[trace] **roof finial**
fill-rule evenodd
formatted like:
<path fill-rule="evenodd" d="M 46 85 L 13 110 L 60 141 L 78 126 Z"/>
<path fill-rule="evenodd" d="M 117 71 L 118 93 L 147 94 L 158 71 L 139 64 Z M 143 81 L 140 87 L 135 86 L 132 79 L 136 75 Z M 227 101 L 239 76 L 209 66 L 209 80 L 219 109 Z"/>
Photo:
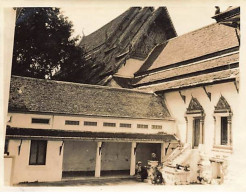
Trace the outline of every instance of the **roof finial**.
<path fill-rule="evenodd" d="M 219 6 L 215 6 L 216 9 L 215 14 L 216 15 L 220 13 L 220 7 Z"/>

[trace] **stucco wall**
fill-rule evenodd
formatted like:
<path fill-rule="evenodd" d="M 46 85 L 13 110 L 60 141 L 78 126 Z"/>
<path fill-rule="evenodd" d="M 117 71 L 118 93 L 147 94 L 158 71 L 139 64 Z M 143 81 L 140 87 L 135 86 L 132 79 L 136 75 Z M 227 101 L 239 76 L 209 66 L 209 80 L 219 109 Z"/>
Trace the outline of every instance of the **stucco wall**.
<path fill-rule="evenodd" d="M 131 58 L 127 60 L 125 65 L 124 65 L 118 70 L 117 75 L 128 77 L 134 77 L 134 73 L 139 70 L 139 69 L 142 65 L 144 62 L 145 61 L 135 59 L 131 59 Z"/>
<path fill-rule="evenodd" d="M 202 87 L 183 90 L 181 92 L 182 95 L 186 96 L 186 103 L 184 103 L 178 91 L 176 92 L 170 92 L 165 94 L 165 99 L 169 110 L 172 116 L 176 120 L 177 130 L 177 134 L 183 143 L 187 142 L 186 141 L 186 127 L 185 114 L 190 102 L 193 95 L 199 101 L 203 108 L 205 113 L 204 126 L 204 143 L 207 151 L 211 150 L 213 145 L 214 133 L 214 117 L 213 119 L 214 112 L 214 108 L 217 104 L 222 94 L 223 95 L 231 107 L 233 113 L 232 120 L 232 135 L 237 131 L 234 129 L 235 123 L 233 123 L 234 119 L 238 117 L 236 112 L 233 112 L 237 109 L 237 105 L 239 96 L 233 83 L 224 83 L 226 84 L 221 84 L 206 86 L 206 90 L 211 93 L 211 102 Z M 192 124 L 188 130 L 188 136 L 192 135 Z M 189 138 L 188 140 L 191 140 L 190 136 Z"/>
<path fill-rule="evenodd" d="M 11 127 L 28 128 L 52 129 L 67 130 L 85 131 L 89 131 L 98 132 L 96 131 L 105 132 L 112 132 L 145 133 L 152 133 L 154 134 L 160 132 L 164 132 L 168 134 L 172 134 L 175 133 L 175 121 L 171 120 L 157 120 L 141 119 L 137 119 L 115 118 L 102 117 L 70 116 L 58 115 L 42 114 L 14 113 L 9 113 L 8 116 L 11 117 L 11 122 L 7 122 Z M 32 118 L 43 118 L 50 119 L 50 124 L 31 124 Z M 78 125 L 65 125 L 65 120 L 71 120 L 78 121 L 81 123 Z M 97 126 L 84 126 L 84 121 L 88 121 L 97 122 Z M 125 128 L 119 127 L 119 123 L 128 123 L 132 124 L 132 128 Z M 103 126 L 103 122 L 116 123 L 116 127 L 107 127 Z M 145 124 L 149 125 L 148 129 L 141 129 L 137 128 L 137 124 Z M 151 125 L 162 125 L 163 129 L 151 129 Z"/>
<path fill-rule="evenodd" d="M 9 143 L 9 150 L 10 156 L 14 156 L 13 175 L 13 184 L 19 183 L 19 182 L 50 181 L 57 181 L 61 180 L 62 174 L 62 163 L 63 153 L 62 151 L 60 156 L 59 153 L 59 149 L 62 144 L 62 141 L 48 141 L 47 143 L 46 164 L 44 165 L 29 165 L 30 146 L 31 142 L 30 140 L 22 140 L 21 149 L 20 148 L 20 153 L 18 156 L 18 147 L 20 146 L 21 140 L 10 140 Z"/>
<path fill-rule="evenodd" d="M 95 171 L 96 152 L 96 148 L 97 146 L 96 142 L 90 141 L 65 141 L 63 165 L 63 171 Z M 113 142 L 104 142 L 102 147 L 101 168 L 102 171 L 109 170 L 129 170 L 130 168 L 131 143 Z"/>
<path fill-rule="evenodd" d="M 64 152 L 63 167 L 63 171 L 94 171 L 95 169 L 96 148 L 97 146 L 96 142 L 84 141 L 65 141 L 64 144 Z"/>
<path fill-rule="evenodd" d="M 131 143 L 115 142 L 107 142 L 103 144 L 102 151 L 102 155 L 101 170 L 129 170 L 130 168 L 131 148 Z"/>

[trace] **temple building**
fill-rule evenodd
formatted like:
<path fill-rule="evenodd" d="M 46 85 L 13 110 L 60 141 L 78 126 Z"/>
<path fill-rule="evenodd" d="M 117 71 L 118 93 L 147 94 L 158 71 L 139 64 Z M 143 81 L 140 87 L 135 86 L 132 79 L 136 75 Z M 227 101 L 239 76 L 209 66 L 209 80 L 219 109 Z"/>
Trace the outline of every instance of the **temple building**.
<path fill-rule="evenodd" d="M 5 161 L 6 165 L 5 172 L 6 182 L 13 185 L 22 182 L 47 181 L 57 181 L 77 175 L 84 176 L 92 175 L 99 177 L 104 174 L 123 173 L 134 176 L 136 162 L 141 161 L 147 166 L 152 152 L 156 153 L 158 160 L 162 166 L 161 172 L 166 184 L 215 183 L 223 183 L 227 173 L 228 159 L 233 153 L 233 135 L 236 131 L 234 121 L 238 118 L 239 78 L 240 18 L 240 7 L 229 7 L 226 11 L 217 13 L 213 18 L 217 22 L 178 37 L 165 7 L 155 9 L 147 7 L 143 8 L 134 7 L 90 35 L 83 38 L 80 44 L 87 49 L 87 59 L 93 59 L 95 71 L 89 73 L 94 85 L 60 81 L 35 79 L 15 76 L 11 77 L 8 119 L 6 134 Z M 68 73 L 58 73 L 64 77 L 79 78 L 79 70 Z"/>

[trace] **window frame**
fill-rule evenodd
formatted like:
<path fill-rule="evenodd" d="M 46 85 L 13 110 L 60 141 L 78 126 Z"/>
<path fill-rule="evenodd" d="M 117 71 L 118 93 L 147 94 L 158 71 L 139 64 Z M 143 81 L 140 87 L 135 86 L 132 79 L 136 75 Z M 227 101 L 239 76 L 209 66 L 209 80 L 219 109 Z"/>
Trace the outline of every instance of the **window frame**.
<path fill-rule="evenodd" d="M 29 165 L 32 166 L 39 166 L 46 165 L 47 150 L 47 146 L 48 142 L 47 140 L 31 140 L 30 142 L 30 146 L 29 161 Z M 44 143 L 44 152 L 43 150 L 44 154 L 43 152 L 44 160 L 41 162 L 39 162 L 40 155 L 39 154 L 39 148 L 41 147 L 38 145 L 42 143 Z M 31 163 L 31 158 L 33 154 L 33 152 L 32 152 L 35 148 L 33 148 L 34 146 L 35 141 L 37 143 L 36 147 L 37 147 L 36 150 L 36 158 L 34 164 L 32 161 Z"/>
<path fill-rule="evenodd" d="M 48 118 L 31 118 L 31 124 L 45 125 L 49 125 L 50 124 L 50 120 L 52 119 Z M 33 122 L 33 120 L 39 120 L 43 121 L 41 120 L 45 121 L 43 120 L 48 120 L 48 123 L 37 122 Z"/>
<path fill-rule="evenodd" d="M 163 128 L 163 126 L 161 125 L 151 125 L 151 129 L 158 130 L 164 129 Z"/>
<path fill-rule="evenodd" d="M 228 149 L 232 149 L 232 112 L 226 111 L 228 112 L 215 112 L 213 116 L 214 118 L 214 139 L 213 148 L 219 148 Z M 221 119 L 222 117 L 226 117 L 227 119 L 227 144 L 222 144 L 221 141 L 221 135 L 222 137 L 221 130 Z"/>
<path fill-rule="evenodd" d="M 98 123 L 95 121 L 84 121 L 83 125 L 86 126 L 97 126 Z"/>
<path fill-rule="evenodd" d="M 103 122 L 103 126 L 106 127 L 116 127 L 116 123 L 108 122 Z"/>
<path fill-rule="evenodd" d="M 131 128 L 132 126 L 132 124 L 128 123 L 120 123 L 120 127 L 123 128 Z"/>
<path fill-rule="evenodd" d="M 65 120 L 65 125 L 69 125 L 76 126 L 80 125 L 80 121 L 72 120 Z"/>
<path fill-rule="evenodd" d="M 149 125 L 145 124 L 137 124 L 137 128 L 140 129 L 148 129 L 149 127 Z"/>

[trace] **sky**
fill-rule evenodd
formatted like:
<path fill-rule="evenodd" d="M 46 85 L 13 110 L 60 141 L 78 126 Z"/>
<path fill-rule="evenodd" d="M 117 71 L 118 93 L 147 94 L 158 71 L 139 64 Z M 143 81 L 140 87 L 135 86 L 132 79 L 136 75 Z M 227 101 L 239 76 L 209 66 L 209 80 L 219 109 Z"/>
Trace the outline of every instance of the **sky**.
<path fill-rule="evenodd" d="M 79 35 L 82 36 L 82 34 L 87 35 L 95 31 L 115 18 L 121 14 L 130 7 L 126 5 L 117 6 L 94 6 L 72 7 L 61 7 L 61 11 L 62 11 L 64 15 L 68 17 L 70 21 L 72 21 L 74 25 L 74 31 L 73 36 Z M 168 6 L 167 8 L 169 12 L 171 18 L 178 35 L 181 35 L 186 33 L 200 28 L 215 22 L 215 20 L 211 18 L 215 14 L 215 9 L 214 5 L 206 6 L 194 6 L 188 5 L 190 6 Z M 220 7 L 222 12 L 229 7 L 224 5 Z"/>

